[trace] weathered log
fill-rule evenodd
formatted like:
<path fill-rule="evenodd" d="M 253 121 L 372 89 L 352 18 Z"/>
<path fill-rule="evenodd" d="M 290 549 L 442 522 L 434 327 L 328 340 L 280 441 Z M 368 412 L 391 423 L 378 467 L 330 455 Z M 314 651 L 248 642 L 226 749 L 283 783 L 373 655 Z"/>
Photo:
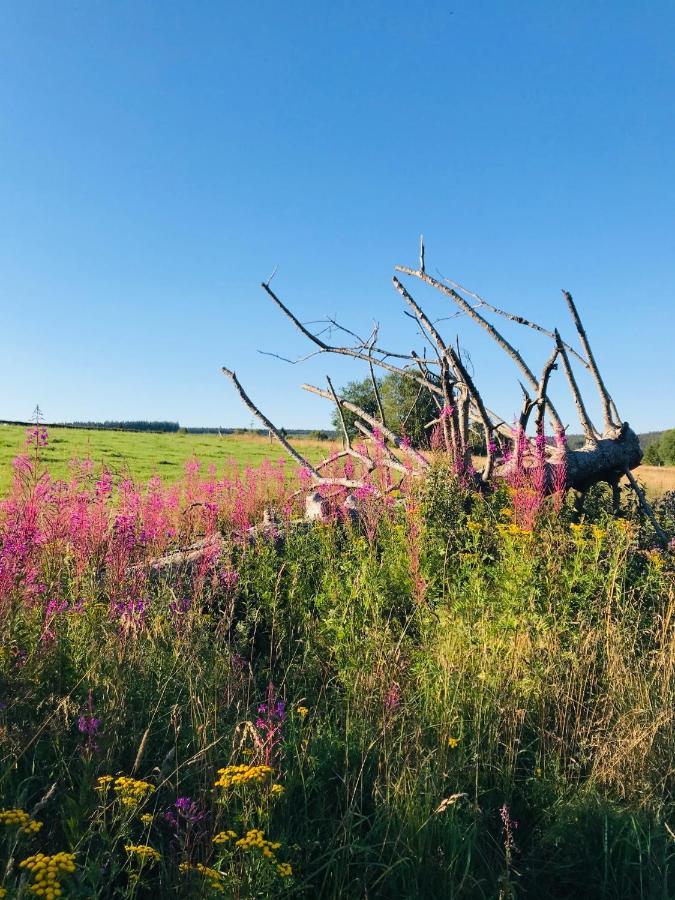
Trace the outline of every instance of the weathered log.
<path fill-rule="evenodd" d="M 601 438 L 594 444 L 588 444 L 577 450 L 567 452 L 567 486 L 580 491 L 586 491 L 595 484 L 603 482 L 611 485 L 623 476 L 626 470 L 632 470 L 640 464 L 643 455 L 637 434 L 624 422 L 617 438 L 605 437 Z"/>

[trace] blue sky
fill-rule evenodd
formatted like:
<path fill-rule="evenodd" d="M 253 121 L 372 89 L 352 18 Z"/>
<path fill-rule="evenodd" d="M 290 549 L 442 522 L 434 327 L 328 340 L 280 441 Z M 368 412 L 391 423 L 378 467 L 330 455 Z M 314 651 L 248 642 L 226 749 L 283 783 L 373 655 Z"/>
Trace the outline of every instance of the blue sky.
<path fill-rule="evenodd" d="M 247 425 L 251 419 L 219 369 L 228 364 L 276 423 L 288 427 L 321 426 L 331 418 L 329 405 L 298 390 L 300 382 L 360 377 L 364 370 L 326 357 L 295 367 L 256 353 L 259 348 L 293 356 L 306 349 L 302 339 L 270 305 L 258 284 L 278 265 L 274 287 L 304 320 L 332 314 L 363 333 L 378 319 L 385 344 L 406 350 L 419 345 L 390 282 L 394 263 L 416 264 L 418 233 L 426 234 L 428 269 L 467 284 L 497 304 L 569 330 L 559 289 L 570 289 L 582 310 L 599 361 L 622 415 L 641 430 L 675 425 L 673 356 L 675 273 L 675 6 L 670 2 L 349 3 L 93 2 L 0 2 L 0 300 L 3 326 L 0 418 L 26 418 L 38 401 L 50 420 L 125 418 L 175 419 L 186 425 Z M 453 318 L 442 326 L 466 348 L 488 404 L 509 418 L 520 404 L 516 375 L 471 323 Z M 550 348 L 532 335 L 508 331 L 535 369 L 540 369 Z M 414 293 L 434 318 L 449 315 L 445 301 L 416 287 Z M 572 430 L 579 430 L 558 372 L 562 411 Z"/>

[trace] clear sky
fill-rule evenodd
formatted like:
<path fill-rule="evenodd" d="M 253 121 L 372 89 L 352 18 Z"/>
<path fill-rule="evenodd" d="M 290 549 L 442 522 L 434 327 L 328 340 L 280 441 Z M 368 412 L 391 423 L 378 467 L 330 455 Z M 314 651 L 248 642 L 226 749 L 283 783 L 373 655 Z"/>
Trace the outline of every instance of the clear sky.
<path fill-rule="evenodd" d="M 427 268 L 466 284 L 497 304 L 569 330 L 559 289 L 574 293 L 621 414 L 641 430 L 675 425 L 675 52 L 675 3 L 665 2 L 391 2 L 143 2 L 139 0 L 1 0 L 0 9 L 0 305 L 2 315 L 0 418 L 26 418 L 38 401 L 49 420 L 167 418 L 189 425 L 246 425 L 252 420 L 219 368 L 228 364 L 279 426 L 322 426 L 331 418 L 329 405 L 298 390 L 302 381 L 361 377 L 364 370 L 325 357 L 297 367 L 257 354 L 257 348 L 298 355 L 306 346 L 258 287 L 278 265 L 273 287 L 306 320 L 335 315 L 361 333 L 379 320 L 385 344 L 406 350 L 420 345 L 390 283 L 394 263 L 416 264 L 418 234 L 427 237 Z M 452 318 L 442 326 L 466 348 L 488 404 L 509 418 L 521 404 L 515 373 L 494 353 L 472 323 Z M 508 331 L 538 371 L 550 351 L 545 341 Z M 445 301 L 416 287 L 414 293 L 434 318 L 450 314 Z M 560 402 L 572 431 L 578 430 L 570 403 Z"/>

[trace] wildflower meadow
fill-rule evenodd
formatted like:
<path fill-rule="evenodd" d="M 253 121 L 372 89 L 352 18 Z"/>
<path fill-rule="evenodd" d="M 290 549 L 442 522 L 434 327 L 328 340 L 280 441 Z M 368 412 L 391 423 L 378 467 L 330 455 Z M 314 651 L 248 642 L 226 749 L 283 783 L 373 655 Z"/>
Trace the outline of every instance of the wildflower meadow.
<path fill-rule="evenodd" d="M 546 492 L 537 468 L 479 493 L 434 449 L 426 478 L 360 488 L 356 511 L 343 509 L 344 489 L 326 488 L 321 519 L 303 521 L 305 474 L 282 460 L 230 471 L 190 459 L 180 480 L 135 482 L 80 459 L 58 480 L 43 465 L 50 434 L 37 425 L 13 465 L 12 486 L 0 504 L 0 896 L 10 898 L 266 898 L 636 898 L 666 900 L 675 896 L 674 702 L 675 553 L 658 547 L 637 506 L 625 498 L 617 517 L 607 490 L 595 488 L 580 514 L 559 484 Z M 667 495 L 656 505 L 662 526 L 675 538 L 674 499 Z M 351 462 L 334 459 L 347 481 Z"/>

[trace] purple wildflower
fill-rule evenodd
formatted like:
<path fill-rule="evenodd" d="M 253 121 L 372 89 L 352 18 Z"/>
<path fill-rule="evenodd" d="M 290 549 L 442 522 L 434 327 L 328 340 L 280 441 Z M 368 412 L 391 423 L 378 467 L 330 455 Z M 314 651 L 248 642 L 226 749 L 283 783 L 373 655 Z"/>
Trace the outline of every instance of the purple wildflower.
<path fill-rule="evenodd" d="M 102 723 L 102 720 L 94 715 L 93 695 L 91 690 L 88 691 L 87 712 L 80 715 L 78 719 L 78 729 L 80 733 L 86 736 L 84 751 L 89 753 L 98 752 L 99 748 L 95 740 L 97 736 Z"/>
<path fill-rule="evenodd" d="M 276 697 L 274 685 L 270 682 L 268 686 L 266 702 L 258 705 L 258 717 L 255 724 L 261 736 L 264 753 L 265 765 L 271 765 L 277 760 L 280 750 L 279 745 L 283 738 L 283 724 L 286 716 L 285 703 Z"/>
<path fill-rule="evenodd" d="M 401 691 L 400 686 L 397 681 L 393 681 L 390 686 L 385 697 L 385 706 L 387 710 L 394 710 L 400 705 L 401 697 Z"/>

